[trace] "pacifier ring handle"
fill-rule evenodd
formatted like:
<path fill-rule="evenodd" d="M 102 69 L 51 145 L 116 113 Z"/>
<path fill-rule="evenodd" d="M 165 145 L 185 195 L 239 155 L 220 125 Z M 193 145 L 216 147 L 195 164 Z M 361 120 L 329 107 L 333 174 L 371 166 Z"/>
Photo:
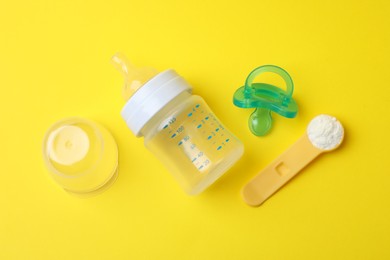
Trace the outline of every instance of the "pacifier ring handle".
<path fill-rule="evenodd" d="M 258 76 L 263 73 L 270 72 L 274 73 L 282 77 L 286 84 L 286 96 L 291 97 L 293 93 L 294 89 L 294 85 L 292 80 L 290 76 L 287 71 L 286 72 L 283 68 L 273 65 L 263 65 L 253 70 L 248 76 L 245 82 L 245 92 L 247 92 L 252 86 L 253 80 Z"/>

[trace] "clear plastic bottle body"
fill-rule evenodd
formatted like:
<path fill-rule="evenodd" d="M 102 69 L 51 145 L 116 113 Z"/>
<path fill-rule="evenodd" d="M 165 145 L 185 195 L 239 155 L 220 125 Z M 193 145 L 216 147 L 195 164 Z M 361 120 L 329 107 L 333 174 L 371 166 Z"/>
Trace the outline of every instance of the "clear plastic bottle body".
<path fill-rule="evenodd" d="M 186 92 L 178 96 L 173 100 L 149 122 L 142 131 L 144 138 L 145 146 L 161 161 L 172 174 L 186 192 L 192 196 L 201 192 L 213 183 L 231 167 L 241 156 L 244 150 L 243 144 L 223 125 L 200 96 L 192 95 Z"/>
<path fill-rule="evenodd" d="M 123 98 L 127 101 L 120 114 L 134 135 L 138 137 L 143 136 L 145 145 L 167 168 L 187 193 L 193 195 L 200 193 L 214 182 L 230 168 L 243 154 L 243 144 L 221 123 L 201 97 L 189 94 L 193 91 L 189 83 L 172 69 L 158 73 L 156 69 L 146 68 L 138 68 L 134 66 L 121 54 L 116 54 L 112 59 L 113 64 L 124 76 Z"/>

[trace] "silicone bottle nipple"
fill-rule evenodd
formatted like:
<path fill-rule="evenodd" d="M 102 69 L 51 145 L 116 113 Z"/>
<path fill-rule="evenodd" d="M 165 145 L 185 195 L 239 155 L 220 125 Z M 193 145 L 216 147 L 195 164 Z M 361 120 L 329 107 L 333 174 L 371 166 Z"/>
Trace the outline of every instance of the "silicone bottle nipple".
<path fill-rule="evenodd" d="M 152 78 L 159 73 L 156 69 L 147 67 L 143 67 L 139 68 L 130 63 L 126 57 L 122 53 L 118 53 L 113 56 L 111 60 L 116 69 L 121 72 L 124 78 L 124 86 L 122 92 L 123 99 L 126 101 L 133 96 L 136 91 L 140 88 L 148 81 Z"/>

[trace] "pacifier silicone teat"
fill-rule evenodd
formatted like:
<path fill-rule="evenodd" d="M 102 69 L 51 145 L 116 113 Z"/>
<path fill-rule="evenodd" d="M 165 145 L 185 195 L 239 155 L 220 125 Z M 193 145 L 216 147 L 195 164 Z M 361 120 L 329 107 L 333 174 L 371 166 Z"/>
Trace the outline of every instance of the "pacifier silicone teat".
<path fill-rule="evenodd" d="M 126 101 L 140 88 L 148 81 L 159 73 L 156 69 L 147 67 L 138 68 L 129 62 L 125 55 L 120 53 L 116 53 L 111 60 L 116 69 L 121 72 L 125 80 L 124 86 L 123 88 L 122 95 L 125 101 Z"/>
<path fill-rule="evenodd" d="M 296 103 L 292 96 L 294 88 L 293 82 L 289 74 L 283 69 L 277 66 L 271 65 L 265 65 L 257 68 L 250 73 L 247 78 L 244 86 L 241 87 L 234 93 L 233 102 L 236 106 L 243 108 L 256 108 L 249 118 L 249 127 L 252 133 L 257 136 L 263 136 L 268 133 L 272 126 L 272 122 L 271 111 L 275 112 L 287 118 L 293 118 L 297 115 L 298 108 Z M 277 74 L 283 78 L 286 84 L 286 90 L 284 90 L 272 85 L 264 83 L 253 83 L 253 81 L 256 77 L 265 72 L 271 72 Z"/>

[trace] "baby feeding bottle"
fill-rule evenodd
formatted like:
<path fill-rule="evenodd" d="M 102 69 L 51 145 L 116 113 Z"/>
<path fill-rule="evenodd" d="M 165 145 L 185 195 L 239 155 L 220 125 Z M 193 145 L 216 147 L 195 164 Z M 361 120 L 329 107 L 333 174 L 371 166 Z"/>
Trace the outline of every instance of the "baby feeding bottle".
<path fill-rule="evenodd" d="M 116 54 L 112 59 L 114 65 L 123 74 L 125 81 L 123 92 L 123 96 L 126 102 L 121 114 L 127 125 L 136 137 L 144 136 L 144 145 L 162 162 L 188 194 L 193 195 L 200 193 L 213 183 L 229 169 L 243 154 L 243 145 L 219 120 L 200 96 L 192 95 L 192 87 L 179 75 L 173 70 L 167 70 L 160 73 L 153 68 L 137 68 L 130 64 L 122 54 Z"/>

